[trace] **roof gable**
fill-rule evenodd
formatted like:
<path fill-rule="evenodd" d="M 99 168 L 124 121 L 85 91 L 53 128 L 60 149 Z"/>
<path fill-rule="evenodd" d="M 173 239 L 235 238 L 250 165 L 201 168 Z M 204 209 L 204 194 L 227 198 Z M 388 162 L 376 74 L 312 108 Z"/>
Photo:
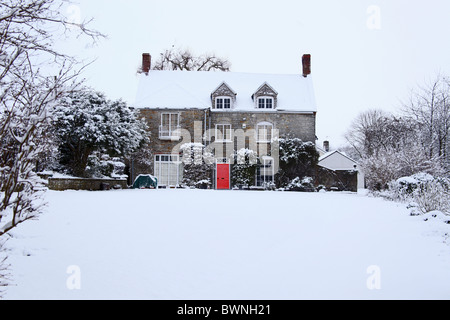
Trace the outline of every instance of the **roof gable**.
<path fill-rule="evenodd" d="M 230 88 L 226 82 L 222 82 L 212 93 L 211 95 L 212 97 L 221 96 L 229 96 L 234 97 L 238 94 Z"/>
<path fill-rule="evenodd" d="M 252 99 L 256 97 L 263 96 L 271 96 L 276 97 L 278 94 L 278 92 L 273 89 L 267 82 L 264 82 L 256 91 L 252 96 Z"/>
<path fill-rule="evenodd" d="M 326 153 L 320 157 L 318 164 L 323 167 L 333 170 L 354 170 L 358 166 L 357 162 L 341 152 L 337 150 Z"/>

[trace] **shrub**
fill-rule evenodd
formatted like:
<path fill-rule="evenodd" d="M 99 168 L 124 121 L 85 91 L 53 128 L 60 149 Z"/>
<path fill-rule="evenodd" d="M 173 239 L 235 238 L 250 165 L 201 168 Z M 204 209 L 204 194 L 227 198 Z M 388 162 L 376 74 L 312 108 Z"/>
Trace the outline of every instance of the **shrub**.
<path fill-rule="evenodd" d="M 204 164 L 188 164 L 183 166 L 183 176 L 182 185 L 186 187 L 195 188 L 205 189 L 206 188 L 211 187 L 211 182 L 210 178 L 212 173 L 212 167 L 208 165 Z"/>
<path fill-rule="evenodd" d="M 436 210 L 446 213 L 450 213 L 450 183 L 449 179 L 440 177 L 436 178 L 426 173 L 420 173 L 410 176 L 401 178 L 389 183 L 389 187 L 388 191 L 380 193 L 382 196 L 391 200 L 405 202 L 409 203 L 415 214 L 421 214 Z"/>
<path fill-rule="evenodd" d="M 102 155 L 99 160 L 99 157 L 94 154 L 89 156 L 87 165 L 86 170 L 86 176 L 96 178 L 115 177 L 113 178 L 122 177 L 120 178 L 126 177 L 124 174 L 125 165 L 120 158 L 115 157 L 111 158 L 107 155 Z"/>
<path fill-rule="evenodd" d="M 286 187 L 285 190 L 290 191 L 315 192 L 315 188 L 313 183 L 313 179 L 310 177 L 305 177 L 302 179 L 298 178 L 300 177 L 295 177 Z"/>
<path fill-rule="evenodd" d="M 384 193 L 385 197 L 389 198 L 396 201 L 409 201 L 413 195 L 416 189 L 417 189 L 422 185 L 428 181 L 432 181 L 434 179 L 431 175 L 424 173 L 419 173 L 411 176 L 403 177 L 389 183 L 388 184 L 388 192 Z"/>
<path fill-rule="evenodd" d="M 210 179 L 208 178 L 206 179 L 205 179 L 195 182 L 194 187 L 200 189 L 206 189 L 210 188 L 212 184 Z"/>
<path fill-rule="evenodd" d="M 450 197 L 449 186 L 448 181 L 444 182 L 444 180 L 434 179 L 435 180 L 427 181 L 420 185 L 414 190 L 413 195 L 415 206 L 419 211 L 421 213 L 425 213 L 433 211 L 439 211 L 450 214 Z"/>
<path fill-rule="evenodd" d="M 185 143 L 179 148 L 182 152 L 182 156 L 181 160 L 183 164 L 183 176 L 182 185 L 186 187 L 205 189 L 212 186 L 210 178 L 212 174 L 213 166 L 213 157 L 211 153 L 206 150 L 204 145 L 200 143 Z"/>

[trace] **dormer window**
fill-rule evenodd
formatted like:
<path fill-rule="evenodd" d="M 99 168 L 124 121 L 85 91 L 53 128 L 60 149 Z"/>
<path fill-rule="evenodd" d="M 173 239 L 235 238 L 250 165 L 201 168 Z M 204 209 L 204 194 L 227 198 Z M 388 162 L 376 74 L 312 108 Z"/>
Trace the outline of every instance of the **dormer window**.
<path fill-rule="evenodd" d="M 222 82 L 222 84 L 217 87 L 212 93 L 211 95 L 212 107 L 213 110 L 229 110 L 233 108 L 233 104 L 235 103 L 237 94 L 224 82 Z"/>
<path fill-rule="evenodd" d="M 215 105 L 216 109 L 231 109 L 232 107 L 232 98 L 230 97 L 216 97 L 215 100 Z"/>
<path fill-rule="evenodd" d="M 273 109 L 274 107 L 274 98 L 272 97 L 258 97 L 257 100 L 257 108 L 260 109 Z"/>
<path fill-rule="evenodd" d="M 255 108 L 258 109 L 276 109 L 277 105 L 277 98 L 278 94 L 269 84 L 265 83 L 264 84 L 260 86 L 257 90 L 252 96 L 252 98 L 255 104 Z"/>

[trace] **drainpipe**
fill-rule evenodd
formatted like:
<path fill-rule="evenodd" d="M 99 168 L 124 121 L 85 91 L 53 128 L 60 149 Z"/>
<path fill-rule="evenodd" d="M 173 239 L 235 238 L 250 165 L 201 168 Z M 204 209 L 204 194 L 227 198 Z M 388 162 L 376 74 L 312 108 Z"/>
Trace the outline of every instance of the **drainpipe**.
<path fill-rule="evenodd" d="M 207 136 L 208 146 L 209 146 L 211 138 L 210 132 L 211 128 L 211 114 L 210 110 L 206 110 L 208 111 L 208 131 Z M 215 182 L 216 167 L 214 163 L 214 168 L 211 173 L 211 188 L 214 189 L 215 189 L 216 180 Z M 206 127 L 205 125 L 205 129 L 206 131 Z"/>
<path fill-rule="evenodd" d="M 204 111 L 204 131 L 205 145 L 206 148 L 206 141 L 207 143 L 206 139 L 207 141 L 206 132 L 206 120 L 207 114 L 206 116 L 207 110 L 206 108 Z"/>

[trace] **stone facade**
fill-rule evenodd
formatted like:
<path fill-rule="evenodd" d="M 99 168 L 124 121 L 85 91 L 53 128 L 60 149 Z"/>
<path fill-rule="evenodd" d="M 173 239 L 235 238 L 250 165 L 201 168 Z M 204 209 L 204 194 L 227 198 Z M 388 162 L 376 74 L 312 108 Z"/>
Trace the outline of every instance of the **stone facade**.
<path fill-rule="evenodd" d="M 174 148 L 182 142 L 183 133 L 188 133 L 194 141 L 194 130 L 196 123 L 200 122 L 204 124 L 206 120 L 209 126 L 208 112 L 207 110 L 197 109 L 173 109 L 169 110 L 165 109 L 140 109 L 140 115 L 146 119 L 151 135 L 152 148 L 154 154 L 164 154 L 171 153 Z M 180 136 L 175 136 L 171 139 L 159 139 L 159 129 L 162 123 L 162 114 L 177 114 L 180 128 Z M 202 139 L 202 132 L 204 127 L 198 128 L 198 124 L 197 127 L 195 140 L 198 141 Z"/>
<path fill-rule="evenodd" d="M 258 124 L 263 123 L 272 123 L 273 129 L 278 130 L 280 137 L 290 135 L 301 139 L 305 141 L 315 142 L 316 122 L 316 116 L 315 112 L 303 113 L 295 112 L 282 112 L 274 110 L 262 112 L 258 111 L 252 112 L 234 111 L 236 110 L 218 111 L 207 109 L 160 109 L 150 108 L 148 109 L 140 109 L 141 116 L 145 118 L 148 124 L 151 135 L 153 154 L 170 154 L 177 151 L 182 144 L 192 142 L 196 142 L 208 145 L 215 142 L 216 128 L 217 124 L 222 124 L 230 125 L 233 132 L 238 132 L 243 133 L 246 138 L 245 147 L 249 147 L 250 139 L 254 137 L 254 133 L 257 129 Z M 162 120 L 162 114 L 178 114 L 178 122 L 180 129 L 180 135 L 176 135 L 171 139 L 159 139 L 159 130 Z M 237 137 L 233 136 L 232 143 L 224 143 L 223 156 L 227 157 L 230 150 L 235 150 L 238 145 Z M 148 168 L 136 167 L 134 175 L 151 173 L 155 172 L 153 167 Z"/>
<path fill-rule="evenodd" d="M 271 123 L 274 129 L 278 129 L 280 137 L 287 135 L 292 135 L 301 139 L 304 141 L 315 141 L 315 129 L 316 117 L 315 113 L 292 113 L 272 111 L 260 112 L 232 112 L 211 112 L 210 114 L 212 126 L 214 129 L 215 124 L 231 124 L 233 130 L 256 130 L 259 123 L 266 122 Z"/>

